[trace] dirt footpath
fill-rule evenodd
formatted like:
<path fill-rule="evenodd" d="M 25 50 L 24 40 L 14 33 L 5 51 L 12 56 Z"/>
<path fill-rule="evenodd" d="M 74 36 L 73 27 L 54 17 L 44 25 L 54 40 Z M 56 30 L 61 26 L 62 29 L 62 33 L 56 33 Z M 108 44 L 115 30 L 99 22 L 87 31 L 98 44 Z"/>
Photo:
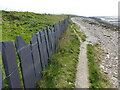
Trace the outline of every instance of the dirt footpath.
<path fill-rule="evenodd" d="M 78 62 L 77 69 L 76 77 L 75 84 L 75 88 L 89 88 L 89 84 L 88 75 L 89 77 L 88 70 L 88 62 L 86 52 L 87 42 L 86 41 L 84 42 L 83 43 L 81 39 L 75 30 L 74 31 L 78 37 L 80 41 L 81 45 L 80 43 L 80 50 Z"/>
<path fill-rule="evenodd" d="M 104 51 L 105 53 L 103 59 L 104 60 L 101 60 L 100 68 L 103 72 L 103 73 L 107 75 L 110 81 L 113 85 L 113 89 L 114 88 L 118 87 L 118 33 L 117 31 L 113 31 L 109 29 L 106 29 L 101 26 L 95 25 L 96 24 L 91 24 L 86 21 L 85 22 L 86 18 L 80 17 L 82 18 L 78 17 L 75 17 L 77 18 L 72 18 L 72 21 L 79 25 L 81 29 L 80 30 L 85 33 L 87 37 L 86 42 L 86 43 L 97 44 L 97 43 L 100 44 L 100 45 Z M 84 69 L 86 72 L 86 68 L 78 67 L 81 68 L 83 71 L 84 73 Z M 81 59 L 84 56 L 80 56 Z M 80 66 L 84 63 L 80 63 L 78 64 L 82 64 Z M 85 52 L 87 51 L 82 51 Z M 84 48 L 83 50 L 85 50 Z M 80 61 L 82 62 L 82 60 Z M 84 80 L 83 81 L 84 83 Z"/>

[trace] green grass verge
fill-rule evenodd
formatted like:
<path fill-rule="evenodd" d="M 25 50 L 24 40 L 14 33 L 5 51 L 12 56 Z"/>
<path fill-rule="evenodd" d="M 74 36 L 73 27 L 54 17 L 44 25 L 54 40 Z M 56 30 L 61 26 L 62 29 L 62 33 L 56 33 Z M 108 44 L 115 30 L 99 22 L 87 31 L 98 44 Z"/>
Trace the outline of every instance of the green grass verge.
<path fill-rule="evenodd" d="M 42 29 L 45 29 L 45 27 L 51 25 L 51 24 L 55 24 L 57 21 L 60 22 L 65 19 L 68 15 L 52 15 L 40 14 L 29 12 L 24 12 L 8 11 L 2 11 L 2 13 L 1 15 L 1 10 L 0 12 L 0 16 L 1 17 L 2 14 L 2 19 L 0 17 L 0 40 L 1 41 L 14 41 L 16 36 L 19 35 L 17 36 L 22 36 L 27 43 L 29 43 L 31 38 L 31 34 L 34 33 L 35 33 Z M 4 70 L 4 67 L 2 62 L 2 58 L 0 58 L 0 64 L 2 64 L 2 74 L 3 78 L 6 77 Z M 21 83 L 23 87 L 22 77 L 20 67 L 18 67 L 20 75 Z M 7 80 L 5 78 L 4 83 L 4 87 L 7 88 L 8 88 Z M 19 60 L 18 55 L 17 57 L 17 61 L 19 64 Z M 17 53 L 15 54 L 17 55 Z M 2 37 L 2 40 L 1 39 Z"/>
<path fill-rule="evenodd" d="M 45 27 L 50 25 L 53 24 L 54 24 L 58 21 L 60 21 L 60 22 L 68 16 L 66 15 L 52 15 L 40 14 L 29 12 L 24 12 L 8 11 L 2 11 L 2 41 L 8 40 L 7 41 L 11 40 L 9 41 L 13 41 L 15 40 L 15 36 L 17 36 L 18 35 L 23 37 L 28 44 L 31 38 L 31 34 L 34 33 L 35 33 L 42 29 L 45 29 Z"/>
<path fill-rule="evenodd" d="M 74 85 L 76 73 L 77 64 L 78 60 L 79 49 L 80 43 L 78 39 L 73 30 L 73 28 L 71 28 L 71 25 L 76 25 L 71 22 L 70 22 L 67 29 L 62 36 L 62 37 L 59 42 L 58 45 L 57 50 L 53 56 L 49 59 L 49 65 L 46 69 L 46 70 L 43 71 L 43 75 L 42 80 L 38 83 L 37 87 L 40 88 L 72 88 L 76 85 Z"/>
<path fill-rule="evenodd" d="M 86 36 L 82 31 L 81 33 L 80 28 L 77 24 L 73 23 L 74 24 L 73 27 L 74 29 L 77 33 L 83 42 L 86 41 Z"/>
<path fill-rule="evenodd" d="M 99 55 L 96 55 L 100 53 L 98 52 L 96 52 L 95 47 L 96 49 L 97 45 L 93 45 L 89 44 L 87 46 L 87 54 L 88 62 L 89 74 L 90 88 L 105 88 L 109 87 L 109 82 L 106 78 L 101 72 L 98 66 L 99 64 L 99 60 L 97 56 Z"/>

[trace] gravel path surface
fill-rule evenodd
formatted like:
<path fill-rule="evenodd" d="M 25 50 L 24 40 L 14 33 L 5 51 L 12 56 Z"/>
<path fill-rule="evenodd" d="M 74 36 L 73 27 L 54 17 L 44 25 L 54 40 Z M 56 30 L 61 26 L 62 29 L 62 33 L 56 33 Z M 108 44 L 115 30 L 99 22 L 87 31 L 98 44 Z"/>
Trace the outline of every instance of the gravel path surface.
<path fill-rule="evenodd" d="M 118 33 L 117 31 L 113 31 L 109 29 L 106 29 L 101 26 L 95 25 L 96 24 L 92 24 L 88 22 L 87 23 L 87 19 L 82 17 L 81 18 L 79 17 L 75 17 L 77 18 L 72 18 L 72 21 L 76 23 L 80 26 L 81 29 L 80 30 L 85 33 L 87 37 L 86 42 L 89 43 L 94 44 L 98 44 L 96 43 L 100 44 L 105 53 L 103 59 L 103 61 L 102 59 L 99 68 L 100 66 L 100 68 L 103 72 L 103 73 L 107 75 L 111 83 L 113 88 L 117 88 L 118 86 Z M 81 67 L 81 65 L 83 63 L 79 63 Z M 85 70 L 86 70 L 86 68 L 82 68 Z M 85 52 L 87 51 L 83 51 L 83 53 Z M 94 21 L 95 23 L 94 19 L 92 22 Z M 82 59 L 82 56 L 81 57 Z M 84 83 L 84 80 L 83 81 Z"/>
<path fill-rule="evenodd" d="M 75 85 L 76 88 L 89 88 L 89 84 L 88 75 L 88 67 L 87 62 L 86 49 L 86 42 L 82 42 L 81 44 L 79 58 L 79 62 L 77 68 L 76 80 Z M 81 57 L 82 57 L 82 58 L 81 59 Z"/>
<path fill-rule="evenodd" d="M 75 88 L 89 88 L 89 85 L 88 74 L 89 76 L 88 71 L 88 67 L 87 63 L 88 59 L 87 61 L 86 50 L 87 42 L 86 41 L 84 42 L 83 43 L 81 39 L 75 30 L 74 31 L 78 37 L 80 41 L 81 45 L 80 46 L 80 50 L 78 62 L 77 69 L 76 77 L 75 84 Z"/>

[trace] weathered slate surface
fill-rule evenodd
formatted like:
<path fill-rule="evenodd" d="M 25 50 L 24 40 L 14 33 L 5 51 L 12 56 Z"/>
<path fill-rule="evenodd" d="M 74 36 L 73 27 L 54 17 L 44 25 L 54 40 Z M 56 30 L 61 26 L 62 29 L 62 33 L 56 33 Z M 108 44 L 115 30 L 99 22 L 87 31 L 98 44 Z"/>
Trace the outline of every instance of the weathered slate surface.
<path fill-rule="evenodd" d="M 48 39 L 49 48 L 50 52 L 50 57 L 52 54 L 52 47 L 51 36 L 49 28 L 47 31 Z"/>
<path fill-rule="evenodd" d="M 45 37 L 44 31 L 42 30 L 41 29 L 40 34 L 42 43 L 43 51 L 44 58 L 45 64 L 45 66 L 48 66 L 48 58 L 47 47 Z"/>
<path fill-rule="evenodd" d="M 2 42 L 2 57 L 5 70 L 6 76 L 7 76 L 8 84 L 9 88 L 21 88 L 20 79 L 19 75 L 17 62 L 16 57 L 14 46 L 12 42 L 10 41 L 4 41 L 6 42 Z"/>
<path fill-rule="evenodd" d="M 60 28 L 59 27 L 59 23 L 57 23 L 59 22 L 55 23 L 54 27 L 55 35 L 56 43 L 58 41 L 60 33 L 59 34 Z"/>
<path fill-rule="evenodd" d="M 65 21 L 63 20 L 61 24 L 62 29 L 62 33 L 65 29 Z"/>
<path fill-rule="evenodd" d="M 15 41 L 18 54 L 19 55 L 22 72 L 22 75 L 25 89 L 26 88 L 35 88 L 36 86 L 36 82 L 40 80 L 41 78 L 41 73 L 44 68 L 48 65 L 48 58 L 52 55 L 50 54 L 54 54 L 56 48 L 56 44 L 59 39 L 61 34 L 63 33 L 66 28 L 68 22 L 70 18 L 66 18 L 62 23 L 58 23 L 58 21 L 55 25 L 51 25 L 48 29 L 48 26 L 46 29 L 48 30 L 42 30 L 36 34 L 33 34 L 31 41 L 31 44 L 26 44 L 22 37 L 17 36 Z M 6 74 L 8 77 L 8 83 L 10 88 L 21 88 L 20 81 L 17 64 L 16 60 L 16 56 L 13 43 L 8 41 L 2 43 L 3 45 L 3 51 L 0 43 L 0 52 L 2 49 L 2 53 L 5 53 L 2 56 Z M 0 70 L 0 81 L 1 81 L 2 77 L 1 69 Z M 1 89 L 3 85 L 2 82 L 0 82 L 0 88 Z M 16 69 L 15 70 L 15 71 L 12 70 Z"/>
<path fill-rule="evenodd" d="M 0 90 L 2 89 L 2 64 L 0 63 Z M 0 58 L 2 57 L 2 42 L 0 42 Z M 0 61 L 0 62 L 3 62 L 1 61 Z M 1 60 L 3 59 L 0 59 Z"/>
<path fill-rule="evenodd" d="M 55 51 L 56 46 L 55 39 L 55 33 L 52 29 L 51 32 L 52 39 L 53 47 L 53 54 Z"/>
<path fill-rule="evenodd" d="M 50 48 L 48 38 L 48 33 L 47 33 L 48 27 L 46 27 L 47 30 L 44 30 L 45 37 L 47 49 L 48 57 L 50 57 Z"/>
<path fill-rule="evenodd" d="M 46 68 L 45 67 L 45 62 L 44 55 L 43 51 L 44 51 L 41 38 L 39 31 L 37 34 L 38 44 L 38 46 L 40 54 L 40 58 L 42 66 L 42 69 Z"/>
<path fill-rule="evenodd" d="M 49 32 L 50 34 L 51 43 L 52 47 L 52 54 L 54 54 L 55 44 L 54 43 L 55 39 L 55 35 L 53 34 L 54 30 L 54 25 L 51 25 L 50 28 Z"/>
<path fill-rule="evenodd" d="M 36 82 L 38 82 L 41 78 L 42 67 L 40 59 L 40 55 L 38 47 L 37 35 L 36 34 L 32 34 L 32 38 L 30 42 L 31 44 L 32 54 L 34 65 L 35 70 Z"/>
<path fill-rule="evenodd" d="M 50 44 L 51 48 L 50 46 L 52 54 L 54 53 L 54 49 L 53 38 L 51 30 L 49 30 L 48 32 L 49 34 L 49 38 Z"/>
<path fill-rule="evenodd" d="M 0 90 L 2 89 L 2 73 L 1 64 L 0 67 Z"/>
<path fill-rule="evenodd" d="M 27 43 L 23 40 L 23 38 L 19 36 L 16 36 L 16 41 L 15 41 L 18 54 L 20 59 L 22 72 L 23 80 L 24 84 L 24 88 L 35 88 L 36 86 L 35 77 L 35 73 L 33 63 L 31 51 L 30 45 L 29 44 L 25 44 Z"/>

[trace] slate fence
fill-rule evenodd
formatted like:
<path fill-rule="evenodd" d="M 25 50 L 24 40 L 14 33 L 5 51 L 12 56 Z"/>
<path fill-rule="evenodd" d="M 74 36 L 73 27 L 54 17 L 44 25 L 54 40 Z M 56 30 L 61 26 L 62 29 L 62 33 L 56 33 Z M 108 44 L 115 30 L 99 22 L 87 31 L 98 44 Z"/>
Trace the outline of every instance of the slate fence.
<path fill-rule="evenodd" d="M 32 34 L 32 38 L 30 42 L 30 44 L 28 44 L 24 41 L 22 37 L 18 36 L 16 36 L 16 38 L 15 42 L 9 41 L 4 41 L 0 42 L 0 45 L 2 45 L 2 59 L 4 66 L 6 76 L 3 80 L 3 78 L 0 78 L 0 86 L 2 86 L 0 89 L 4 87 L 5 86 L 1 83 L 6 79 L 7 79 L 9 89 L 10 88 L 22 88 L 21 81 L 20 80 L 20 76 L 19 72 L 23 73 L 22 74 L 23 86 L 24 86 L 23 88 L 36 88 L 36 84 L 40 79 L 41 81 L 42 75 L 42 70 L 43 70 L 47 67 L 49 63 L 48 58 L 52 55 L 53 55 L 56 49 L 56 47 L 57 43 L 60 38 L 61 34 L 66 30 L 67 24 L 69 21 L 70 17 L 69 17 L 65 19 L 60 23 L 58 23 L 58 22 L 53 25 L 49 26 L 46 27 L 46 30 L 40 30 L 39 32 Z M 16 52 L 19 58 L 19 64 L 17 61 L 16 54 Z M 18 66 L 20 65 L 20 69 L 21 71 L 18 70 Z"/>

